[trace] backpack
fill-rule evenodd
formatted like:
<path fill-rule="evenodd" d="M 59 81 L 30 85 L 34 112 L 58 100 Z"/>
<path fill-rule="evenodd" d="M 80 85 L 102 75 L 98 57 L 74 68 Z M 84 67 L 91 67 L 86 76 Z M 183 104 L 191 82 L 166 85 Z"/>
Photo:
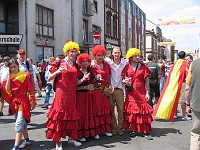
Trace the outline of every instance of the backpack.
<path fill-rule="evenodd" d="M 26 65 L 29 72 L 30 66 L 29 68 L 29 63 L 30 62 L 26 61 Z"/>

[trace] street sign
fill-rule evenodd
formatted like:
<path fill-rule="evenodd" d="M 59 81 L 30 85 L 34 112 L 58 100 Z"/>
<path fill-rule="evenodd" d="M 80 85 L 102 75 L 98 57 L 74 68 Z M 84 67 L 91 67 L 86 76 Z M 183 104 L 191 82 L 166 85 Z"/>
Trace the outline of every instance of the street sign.
<path fill-rule="evenodd" d="M 100 32 L 94 32 L 94 33 L 93 35 L 94 39 L 98 40 L 96 39 L 100 39 L 101 35 L 100 36 Z"/>

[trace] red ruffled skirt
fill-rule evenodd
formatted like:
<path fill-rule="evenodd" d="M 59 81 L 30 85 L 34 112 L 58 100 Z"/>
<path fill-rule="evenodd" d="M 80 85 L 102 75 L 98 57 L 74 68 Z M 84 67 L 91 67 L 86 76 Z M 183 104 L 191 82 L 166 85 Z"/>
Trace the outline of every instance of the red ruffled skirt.
<path fill-rule="evenodd" d="M 95 134 L 99 134 L 103 132 L 111 132 L 111 126 L 110 128 L 112 121 L 111 114 L 115 112 L 114 111 L 109 101 L 109 97 L 103 94 L 103 90 L 95 90 L 93 93 L 93 110 L 94 114 L 95 128 Z"/>
<path fill-rule="evenodd" d="M 76 108 L 75 110 L 66 108 L 65 110 L 62 108 L 54 108 L 54 105 L 52 105 L 47 115 L 48 119 L 48 120 L 45 125 L 47 128 L 46 135 L 47 139 L 52 139 L 53 142 L 57 142 L 62 138 L 66 138 L 66 136 L 68 136 L 75 140 L 78 139 L 78 124 L 79 116 L 77 112 L 76 113 Z"/>
<path fill-rule="evenodd" d="M 126 129 L 130 129 L 132 131 L 136 131 L 140 133 L 147 133 L 147 132 L 152 130 L 151 123 L 153 120 L 151 113 L 153 112 L 153 108 L 145 101 L 145 102 L 136 103 L 135 101 L 125 101 L 124 106 L 124 128 Z"/>
<path fill-rule="evenodd" d="M 77 92 L 77 109 L 78 113 L 80 116 L 80 120 L 78 122 L 78 137 L 81 138 L 83 137 L 88 138 L 90 136 L 95 136 L 95 125 L 93 111 L 93 104 L 92 93 L 90 92 Z"/>

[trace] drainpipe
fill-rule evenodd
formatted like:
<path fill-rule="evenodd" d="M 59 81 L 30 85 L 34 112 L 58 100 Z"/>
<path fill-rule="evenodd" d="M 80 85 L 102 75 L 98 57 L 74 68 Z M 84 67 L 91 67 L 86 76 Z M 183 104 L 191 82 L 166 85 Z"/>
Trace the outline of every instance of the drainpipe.
<path fill-rule="evenodd" d="M 27 0 L 25 0 L 25 35 L 26 39 L 25 37 L 26 41 L 26 45 L 25 48 L 26 46 L 25 52 L 26 50 L 26 54 L 27 54 L 28 48 L 28 22 L 27 9 Z M 26 55 L 26 56 L 27 56 L 27 55 Z"/>
<path fill-rule="evenodd" d="M 74 14 L 73 1 L 75 0 L 71 0 L 71 25 L 72 37 L 72 41 L 74 41 Z"/>

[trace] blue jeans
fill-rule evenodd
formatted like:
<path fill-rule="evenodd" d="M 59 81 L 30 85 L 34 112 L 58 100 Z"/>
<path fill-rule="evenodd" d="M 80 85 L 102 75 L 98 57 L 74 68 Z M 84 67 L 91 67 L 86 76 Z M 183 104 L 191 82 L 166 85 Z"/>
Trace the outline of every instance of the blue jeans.
<path fill-rule="evenodd" d="M 44 104 L 48 106 L 49 105 L 50 93 L 52 89 L 52 84 L 47 84 L 46 90 L 46 94 L 44 100 Z"/>
<path fill-rule="evenodd" d="M 164 86 L 166 80 L 165 77 L 161 77 L 160 80 L 160 92 L 161 92 Z"/>

